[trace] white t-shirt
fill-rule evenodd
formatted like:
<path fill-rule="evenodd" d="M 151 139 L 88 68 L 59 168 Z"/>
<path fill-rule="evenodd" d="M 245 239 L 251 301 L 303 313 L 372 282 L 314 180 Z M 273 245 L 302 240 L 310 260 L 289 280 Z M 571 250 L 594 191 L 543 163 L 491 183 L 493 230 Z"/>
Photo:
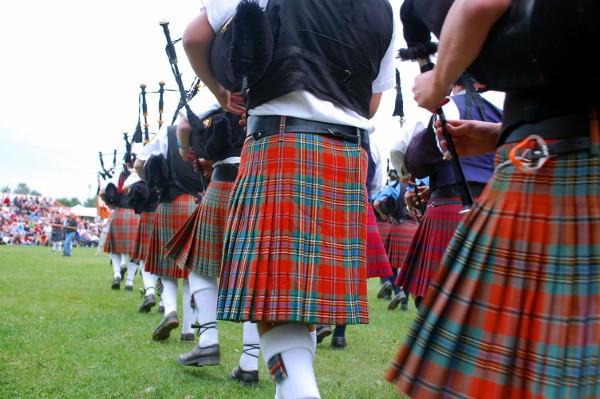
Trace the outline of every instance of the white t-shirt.
<path fill-rule="evenodd" d="M 330 102 L 318 98 L 306 91 L 296 91 L 285 95 L 254 108 L 250 111 L 250 115 L 282 115 L 329 123 L 342 124 L 362 128 L 370 132 L 374 132 L 374 125 L 367 119 L 344 107 L 337 106 Z M 395 71 L 394 62 L 395 52 L 394 45 L 396 33 L 396 27 L 394 18 L 394 29 L 390 44 L 382 60 L 379 73 L 372 85 L 372 93 L 380 93 L 395 86 Z M 229 18 L 235 14 L 235 9 L 240 0 L 203 0 L 209 22 L 216 33 Z M 261 7 L 266 8 L 268 0 L 260 0 Z"/>

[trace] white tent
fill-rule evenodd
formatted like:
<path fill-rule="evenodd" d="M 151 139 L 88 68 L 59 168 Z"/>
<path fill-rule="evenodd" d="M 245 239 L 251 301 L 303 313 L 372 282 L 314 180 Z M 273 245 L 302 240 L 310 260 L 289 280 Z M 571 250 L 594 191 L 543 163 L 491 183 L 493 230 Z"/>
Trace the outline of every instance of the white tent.
<path fill-rule="evenodd" d="M 95 218 L 97 215 L 97 209 L 94 207 L 84 207 L 80 204 L 77 205 L 71 208 L 71 212 L 80 217 L 91 217 Z"/>

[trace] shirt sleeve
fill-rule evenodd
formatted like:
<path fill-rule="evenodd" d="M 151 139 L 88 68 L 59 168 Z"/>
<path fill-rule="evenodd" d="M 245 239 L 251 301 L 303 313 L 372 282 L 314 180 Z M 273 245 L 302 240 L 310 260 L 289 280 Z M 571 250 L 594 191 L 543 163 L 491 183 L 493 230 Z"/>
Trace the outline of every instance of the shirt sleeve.
<path fill-rule="evenodd" d="M 158 134 L 148 143 L 143 147 L 141 153 L 137 154 L 137 158 L 141 161 L 146 161 L 153 155 L 161 155 L 167 157 L 168 150 L 167 129 Z"/>

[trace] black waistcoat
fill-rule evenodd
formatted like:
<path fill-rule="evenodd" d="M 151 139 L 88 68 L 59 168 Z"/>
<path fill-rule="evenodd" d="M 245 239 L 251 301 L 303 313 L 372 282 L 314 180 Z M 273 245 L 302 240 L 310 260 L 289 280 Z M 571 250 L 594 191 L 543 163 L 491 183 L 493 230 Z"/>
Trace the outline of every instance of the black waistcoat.
<path fill-rule="evenodd" d="M 192 195 L 196 196 L 203 191 L 203 180 L 201 174 L 195 172 L 192 165 L 188 162 L 184 161 L 179 153 L 177 142 L 176 132 L 177 126 L 173 125 L 168 127 L 168 131 L 167 135 L 168 141 L 168 146 L 167 161 L 169 167 L 171 178 L 170 186 L 168 190 L 169 196 L 171 200 L 186 192 Z"/>
<path fill-rule="evenodd" d="M 308 0 L 298 1 L 270 0 L 266 9 L 274 40 L 274 51 L 271 64 L 261 79 L 251 87 L 249 98 L 249 109 L 284 95 L 299 90 L 307 91 L 319 98 L 350 109 L 364 117 L 369 117 L 369 108 L 372 91 L 372 83 L 379 73 L 379 65 L 390 43 L 393 33 L 393 15 L 391 6 L 387 0 Z"/>

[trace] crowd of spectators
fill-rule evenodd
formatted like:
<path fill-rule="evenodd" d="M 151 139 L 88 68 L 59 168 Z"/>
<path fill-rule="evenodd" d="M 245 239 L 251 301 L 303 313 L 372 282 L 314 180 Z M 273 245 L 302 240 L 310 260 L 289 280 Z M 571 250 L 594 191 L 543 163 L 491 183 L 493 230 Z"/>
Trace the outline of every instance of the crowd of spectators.
<path fill-rule="evenodd" d="M 50 245 L 53 221 L 57 221 L 64 226 L 71 210 L 50 198 L 31 195 L 14 195 L 2 194 L 0 212 L 0 245 Z M 96 246 L 99 240 L 98 223 L 77 218 L 78 226 L 74 245 L 91 246 Z"/>

